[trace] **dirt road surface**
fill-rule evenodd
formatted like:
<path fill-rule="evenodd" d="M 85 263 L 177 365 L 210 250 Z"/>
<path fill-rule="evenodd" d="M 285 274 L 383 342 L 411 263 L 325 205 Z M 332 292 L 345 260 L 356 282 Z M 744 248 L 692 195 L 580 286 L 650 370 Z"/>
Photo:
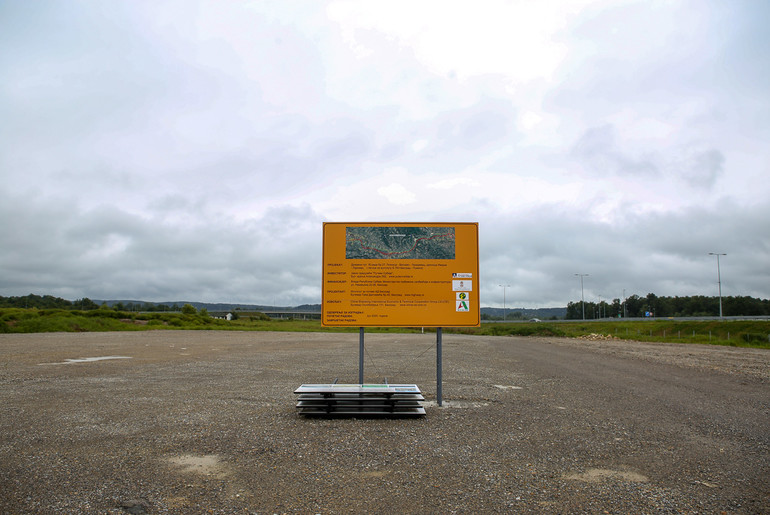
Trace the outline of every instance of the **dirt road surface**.
<path fill-rule="evenodd" d="M 0 513 L 707 513 L 770 513 L 770 352 L 765 350 L 609 341 L 443 335 L 443 407 L 436 406 L 436 334 L 366 334 L 365 382 L 416 383 L 427 397 L 427 416 L 414 419 L 308 419 L 297 414 L 293 392 L 301 383 L 358 382 L 358 334 L 151 331 L 137 332 L 0 335 Z"/>

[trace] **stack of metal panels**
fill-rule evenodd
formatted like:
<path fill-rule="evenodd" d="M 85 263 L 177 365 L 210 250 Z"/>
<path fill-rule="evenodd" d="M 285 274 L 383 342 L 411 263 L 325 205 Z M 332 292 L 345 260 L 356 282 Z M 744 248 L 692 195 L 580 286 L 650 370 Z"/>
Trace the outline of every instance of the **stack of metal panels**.
<path fill-rule="evenodd" d="M 300 414 L 308 416 L 425 416 L 425 410 L 421 403 L 424 399 L 418 387 L 413 384 L 303 384 L 293 392 L 298 396 L 297 408 Z"/>

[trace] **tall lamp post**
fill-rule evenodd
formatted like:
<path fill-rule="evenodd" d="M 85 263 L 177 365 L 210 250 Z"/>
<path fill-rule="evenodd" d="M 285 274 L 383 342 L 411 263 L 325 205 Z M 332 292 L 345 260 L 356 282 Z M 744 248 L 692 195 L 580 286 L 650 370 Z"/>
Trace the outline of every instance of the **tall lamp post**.
<path fill-rule="evenodd" d="M 719 314 L 720 320 L 723 316 L 722 305 L 721 278 L 720 261 L 720 256 L 726 256 L 726 253 L 716 253 L 710 252 L 709 255 L 714 255 L 717 257 L 718 273 L 718 280 L 719 302 Z"/>
<path fill-rule="evenodd" d="M 623 289 L 623 318 L 627 318 L 626 307 L 626 300 L 625 289 Z"/>
<path fill-rule="evenodd" d="M 585 319 L 585 309 L 584 296 L 583 283 L 583 279 L 584 277 L 590 275 L 588 274 L 580 274 L 576 273 L 575 276 L 579 276 L 580 277 L 581 287 L 581 295 L 582 313 L 582 317 L 584 321 Z"/>
<path fill-rule="evenodd" d="M 503 307 L 504 323 L 506 320 L 506 305 L 505 298 L 506 300 L 505 292 L 507 287 L 510 287 L 510 285 L 502 285 L 498 285 L 503 288 L 504 298 Z"/>

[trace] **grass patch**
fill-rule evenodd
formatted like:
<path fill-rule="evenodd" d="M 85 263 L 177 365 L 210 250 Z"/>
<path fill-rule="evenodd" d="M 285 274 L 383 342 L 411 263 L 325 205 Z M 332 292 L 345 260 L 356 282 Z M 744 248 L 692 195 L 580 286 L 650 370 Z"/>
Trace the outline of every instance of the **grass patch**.
<path fill-rule="evenodd" d="M 204 313 L 134 313 L 103 309 L 87 311 L 48 309 L 0 308 L 0 333 L 71 332 L 162 330 L 218 330 L 359 333 L 358 327 L 322 327 L 319 320 L 268 319 L 252 316 L 229 321 L 212 318 Z M 479 327 L 457 328 L 444 328 L 445 333 L 499 336 L 581 337 L 598 334 L 624 340 L 673 343 L 694 343 L 759 348 L 770 348 L 770 321 L 747 320 L 743 321 L 680 321 L 667 319 L 643 321 L 584 321 L 572 322 L 560 321 L 536 322 L 485 323 Z M 365 333 L 402 333 L 435 332 L 435 328 L 406 327 L 402 328 L 380 327 L 367 327 Z"/>
<path fill-rule="evenodd" d="M 710 320 L 706 321 L 653 320 L 647 321 L 619 321 L 556 322 L 532 322 L 484 324 L 477 328 L 469 328 L 458 331 L 467 334 L 494 335 L 582 337 L 594 334 L 613 337 L 622 340 L 671 343 L 692 343 L 761 348 L 770 348 L 770 321 L 761 320 L 729 321 Z"/>
<path fill-rule="evenodd" d="M 319 320 L 270 319 L 266 317 L 243 317 L 230 321 L 213 318 L 205 314 L 195 313 L 135 313 L 102 309 L 87 311 L 56 309 L 39 310 L 34 308 L 0 308 L 0 333 L 72 332 L 122 331 L 161 330 L 220 330 L 245 331 L 320 332 L 358 333 L 359 328 L 322 327 Z M 398 333 L 419 332 L 421 328 L 389 328 L 367 328 L 367 333 Z"/>

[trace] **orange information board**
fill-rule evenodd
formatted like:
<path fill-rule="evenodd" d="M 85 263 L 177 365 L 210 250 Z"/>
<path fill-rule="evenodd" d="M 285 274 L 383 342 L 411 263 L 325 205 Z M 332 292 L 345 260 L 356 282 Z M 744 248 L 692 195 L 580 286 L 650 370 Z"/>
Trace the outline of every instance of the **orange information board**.
<path fill-rule="evenodd" d="M 480 315 L 478 261 L 478 223 L 323 223 L 323 264 L 322 325 L 327 326 L 385 327 L 390 326 L 444 327 L 480 325 Z"/>

